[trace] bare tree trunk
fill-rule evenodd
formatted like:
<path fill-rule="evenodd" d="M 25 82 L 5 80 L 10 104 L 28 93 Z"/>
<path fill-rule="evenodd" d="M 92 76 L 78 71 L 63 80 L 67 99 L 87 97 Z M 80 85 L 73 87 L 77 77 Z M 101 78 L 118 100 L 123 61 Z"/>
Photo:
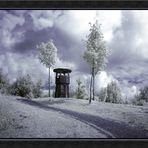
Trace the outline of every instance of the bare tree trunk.
<path fill-rule="evenodd" d="M 93 99 L 94 101 L 95 91 L 95 78 L 94 71 L 94 67 L 92 70 L 93 83 Z"/>
<path fill-rule="evenodd" d="M 91 72 L 91 76 L 90 89 L 90 93 L 89 104 L 91 103 L 91 99 L 92 95 L 91 96 L 92 92 L 92 74 Z"/>
<path fill-rule="evenodd" d="M 95 91 L 95 66 L 94 68 L 95 64 L 94 58 L 93 60 L 93 64 L 92 71 L 93 83 L 93 98 L 92 98 L 94 101 Z"/>
<path fill-rule="evenodd" d="M 49 76 L 48 80 L 49 86 L 49 98 L 51 96 L 50 93 L 50 66 L 49 68 Z"/>

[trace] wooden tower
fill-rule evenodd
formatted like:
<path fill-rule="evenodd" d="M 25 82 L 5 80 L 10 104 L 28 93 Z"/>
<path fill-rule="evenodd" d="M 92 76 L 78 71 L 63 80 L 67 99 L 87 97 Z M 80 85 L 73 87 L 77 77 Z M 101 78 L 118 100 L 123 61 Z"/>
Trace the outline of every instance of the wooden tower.
<path fill-rule="evenodd" d="M 68 98 L 69 96 L 69 90 L 70 78 L 69 73 L 71 73 L 71 70 L 69 69 L 62 68 L 58 68 L 53 70 L 56 74 L 55 83 L 56 83 L 55 92 L 55 98 L 62 97 Z"/>

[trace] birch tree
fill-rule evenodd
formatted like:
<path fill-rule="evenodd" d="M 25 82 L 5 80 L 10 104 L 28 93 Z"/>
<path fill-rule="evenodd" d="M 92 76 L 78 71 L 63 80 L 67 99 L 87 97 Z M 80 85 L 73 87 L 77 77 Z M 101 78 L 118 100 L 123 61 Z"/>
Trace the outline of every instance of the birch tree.
<path fill-rule="evenodd" d="M 95 24 L 91 25 L 90 23 L 91 26 L 89 31 L 90 31 L 89 35 L 85 38 L 87 38 L 85 42 L 86 44 L 86 49 L 88 49 L 84 52 L 84 56 L 83 57 L 90 66 L 91 68 L 91 73 L 90 90 L 90 96 L 89 103 L 91 103 L 91 99 L 95 100 L 94 99 L 95 94 L 95 84 L 94 86 L 95 78 L 96 74 L 100 71 L 104 69 L 107 63 L 107 58 L 109 55 L 109 50 L 110 49 L 106 48 L 105 43 L 103 37 L 103 35 L 100 29 L 100 26 L 96 20 Z M 91 94 L 93 91 L 93 99 Z"/>
<path fill-rule="evenodd" d="M 46 66 L 49 70 L 49 76 L 48 80 L 49 88 L 49 97 L 51 96 L 50 93 L 50 71 L 51 67 L 55 64 L 56 60 L 55 61 L 57 54 L 57 49 L 52 40 L 49 41 L 45 43 L 43 41 L 41 44 L 37 46 L 38 51 L 39 49 L 39 53 L 38 57 L 41 63 Z"/>

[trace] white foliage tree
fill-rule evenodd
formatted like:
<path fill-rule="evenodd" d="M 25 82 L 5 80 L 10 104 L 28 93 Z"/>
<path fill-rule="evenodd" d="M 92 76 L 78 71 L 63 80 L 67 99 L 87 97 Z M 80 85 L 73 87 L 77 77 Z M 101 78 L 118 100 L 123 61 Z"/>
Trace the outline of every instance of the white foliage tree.
<path fill-rule="evenodd" d="M 30 75 L 26 74 L 28 75 L 21 77 L 17 78 L 17 79 L 12 85 L 9 91 L 10 91 L 10 94 L 14 95 L 28 98 L 32 98 L 34 97 L 32 92 L 33 84 L 32 80 L 31 79 Z"/>
<path fill-rule="evenodd" d="M 8 93 L 8 90 L 7 92 L 9 85 L 9 79 L 6 77 L 8 76 L 3 73 L 3 69 L 1 67 L 0 69 L 0 93 Z"/>
<path fill-rule="evenodd" d="M 100 92 L 99 90 L 99 95 L 98 96 L 100 101 L 105 101 L 107 97 L 107 88 L 101 88 Z"/>
<path fill-rule="evenodd" d="M 90 91 L 90 96 L 89 103 L 91 103 L 91 93 L 93 90 L 93 101 L 94 99 L 95 86 L 94 83 L 95 79 L 95 75 L 100 71 L 104 69 L 107 63 L 107 57 L 109 56 L 109 52 L 110 53 L 108 48 L 106 48 L 105 43 L 103 39 L 103 35 L 100 29 L 100 24 L 99 26 L 97 20 L 96 23 L 92 25 L 91 26 L 90 31 L 89 29 L 90 33 L 87 37 L 86 43 L 86 47 L 88 49 L 84 52 L 84 56 L 83 57 L 87 62 L 90 65 L 91 69 L 91 74 Z M 93 88 L 92 86 L 93 84 Z"/>
<path fill-rule="evenodd" d="M 55 64 L 56 60 L 57 53 L 57 49 L 52 40 L 49 41 L 45 43 L 43 41 L 41 44 L 37 46 L 38 51 L 39 49 L 39 54 L 38 59 L 39 57 L 40 62 L 48 68 L 49 68 L 49 77 L 48 81 L 49 85 L 49 98 L 50 96 L 50 68 Z"/>
<path fill-rule="evenodd" d="M 87 91 L 85 86 L 81 80 L 80 78 L 76 80 L 77 84 L 76 97 L 78 99 L 87 99 Z"/>
<path fill-rule="evenodd" d="M 42 94 L 41 89 L 42 81 L 40 79 L 34 84 L 33 85 L 33 90 L 32 91 L 35 99 L 36 98 L 41 97 L 41 92 Z"/>
<path fill-rule="evenodd" d="M 116 82 L 112 81 L 109 85 L 108 83 L 107 90 L 107 96 L 105 101 L 107 102 L 116 103 L 122 103 L 122 97 L 120 88 L 117 84 Z"/>

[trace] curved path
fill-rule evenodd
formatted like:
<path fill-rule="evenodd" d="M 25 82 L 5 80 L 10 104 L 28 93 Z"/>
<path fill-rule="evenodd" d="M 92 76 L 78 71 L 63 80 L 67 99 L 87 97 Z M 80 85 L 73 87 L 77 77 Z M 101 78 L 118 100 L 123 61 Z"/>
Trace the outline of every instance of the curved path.
<path fill-rule="evenodd" d="M 100 132 L 104 134 L 109 138 L 133 138 L 131 139 L 140 138 L 148 138 L 148 131 L 145 130 L 140 127 L 133 127 L 128 125 L 123 122 L 115 122 L 114 120 L 106 119 L 100 117 L 87 114 L 81 113 L 76 112 L 64 109 L 61 109 L 50 106 L 45 105 L 45 104 L 33 101 L 32 100 L 18 99 L 18 100 L 27 104 L 29 104 L 37 107 L 43 109 L 48 110 L 52 110 L 57 111 L 64 114 L 76 119 L 89 125 L 96 129 Z"/>

